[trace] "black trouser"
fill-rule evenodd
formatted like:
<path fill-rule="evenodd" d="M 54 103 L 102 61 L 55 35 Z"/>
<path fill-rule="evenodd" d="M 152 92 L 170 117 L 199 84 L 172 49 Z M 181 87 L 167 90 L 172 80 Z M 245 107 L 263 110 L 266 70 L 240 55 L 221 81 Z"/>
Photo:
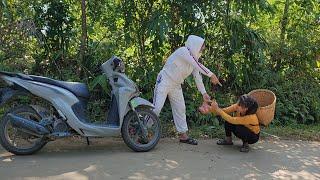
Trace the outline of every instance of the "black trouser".
<path fill-rule="evenodd" d="M 242 125 L 235 125 L 230 123 L 226 121 L 225 122 L 225 132 L 227 137 L 231 137 L 232 132 L 236 137 L 240 138 L 243 142 L 244 143 L 252 144 L 256 143 L 259 139 L 259 134 L 260 133 L 256 134 L 246 127 Z"/>

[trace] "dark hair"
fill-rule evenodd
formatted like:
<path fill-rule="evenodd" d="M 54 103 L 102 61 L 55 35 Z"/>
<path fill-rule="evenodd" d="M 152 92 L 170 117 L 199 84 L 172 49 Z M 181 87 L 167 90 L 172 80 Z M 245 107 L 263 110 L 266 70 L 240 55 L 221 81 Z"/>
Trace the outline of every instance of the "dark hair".
<path fill-rule="evenodd" d="M 256 100 L 252 97 L 248 95 L 244 95 L 240 96 L 238 103 L 241 107 L 243 107 L 247 108 L 246 114 L 244 115 L 249 115 L 254 114 L 256 113 L 258 108 L 258 104 Z"/>

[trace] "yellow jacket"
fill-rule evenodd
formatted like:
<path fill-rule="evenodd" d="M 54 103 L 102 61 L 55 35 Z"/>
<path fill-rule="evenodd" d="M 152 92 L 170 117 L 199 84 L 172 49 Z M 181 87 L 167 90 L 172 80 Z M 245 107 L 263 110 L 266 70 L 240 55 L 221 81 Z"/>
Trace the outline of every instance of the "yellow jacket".
<path fill-rule="evenodd" d="M 241 116 L 240 117 L 240 113 L 236 113 L 236 116 L 234 117 L 229 115 L 237 110 L 236 109 L 237 104 L 234 104 L 230 106 L 222 109 L 217 110 L 217 112 L 216 113 L 220 115 L 223 119 L 232 124 L 239 125 L 243 125 L 249 129 L 256 134 L 258 134 L 260 131 L 259 122 L 257 117 L 256 114 Z"/>

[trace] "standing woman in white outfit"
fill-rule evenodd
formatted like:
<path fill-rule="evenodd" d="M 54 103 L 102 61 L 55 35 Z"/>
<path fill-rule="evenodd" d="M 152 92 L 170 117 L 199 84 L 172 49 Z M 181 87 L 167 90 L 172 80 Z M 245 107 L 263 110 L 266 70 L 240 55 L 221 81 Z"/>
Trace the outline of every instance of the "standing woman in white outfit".
<path fill-rule="evenodd" d="M 188 76 L 192 73 L 196 83 L 197 88 L 201 93 L 203 97 L 203 100 L 209 102 L 211 98 L 206 92 L 205 88 L 203 83 L 201 73 L 209 77 L 210 77 L 212 83 L 221 85 L 221 84 L 215 74 L 213 74 L 210 70 L 200 63 L 198 62 L 201 52 L 204 48 L 204 39 L 200 37 L 194 35 L 190 35 L 187 40 L 184 47 L 178 48 L 174 53 L 170 55 L 165 64 L 163 68 L 158 75 L 155 88 L 154 93 L 153 103 L 155 106 L 154 112 L 159 116 L 159 115 L 168 95 L 172 110 L 174 122 L 177 130 L 180 134 L 180 142 L 195 145 L 199 144 L 196 139 L 190 138 L 187 134 L 188 128 L 186 120 L 186 110 L 185 103 L 182 90 L 181 85 Z"/>

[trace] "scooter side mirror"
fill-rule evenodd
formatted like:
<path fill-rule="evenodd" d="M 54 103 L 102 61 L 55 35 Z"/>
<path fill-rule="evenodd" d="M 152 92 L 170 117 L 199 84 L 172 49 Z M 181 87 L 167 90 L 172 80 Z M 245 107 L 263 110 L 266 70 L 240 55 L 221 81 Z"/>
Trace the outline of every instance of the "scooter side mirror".
<path fill-rule="evenodd" d="M 119 61 L 117 65 L 117 61 L 122 60 L 118 58 L 119 57 L 113 56 L 109 59 L 107 60 L 109 61 L 104 62 L 101 66 L 101 70 L 106 74 L 108 78 L 112 77 L 116 69 L 115 68 L 120 65 L 120 63 Z M 114 63 L 115 61 L 116 63 L 116 64 Z"/>
<path fill-rule="evenodd" d="M 121 59 L 115 56 L 112 57 L 107 61 L 101 65 L 101 67 L 102 71 L 106 74 L 108 78 L 113 76 L 114 72 L 116 72 L 123 73 L 124 71 L 124 65 Z"/>
<path fill-rule="evenodd" d="M 113 69 L 113 71 L 121 73 L 124 73 L 125 69 L 125 67 L 123 61 L 119 58 L 115 57 L 117 58 L 114 58 L 112 63 Z"/>

